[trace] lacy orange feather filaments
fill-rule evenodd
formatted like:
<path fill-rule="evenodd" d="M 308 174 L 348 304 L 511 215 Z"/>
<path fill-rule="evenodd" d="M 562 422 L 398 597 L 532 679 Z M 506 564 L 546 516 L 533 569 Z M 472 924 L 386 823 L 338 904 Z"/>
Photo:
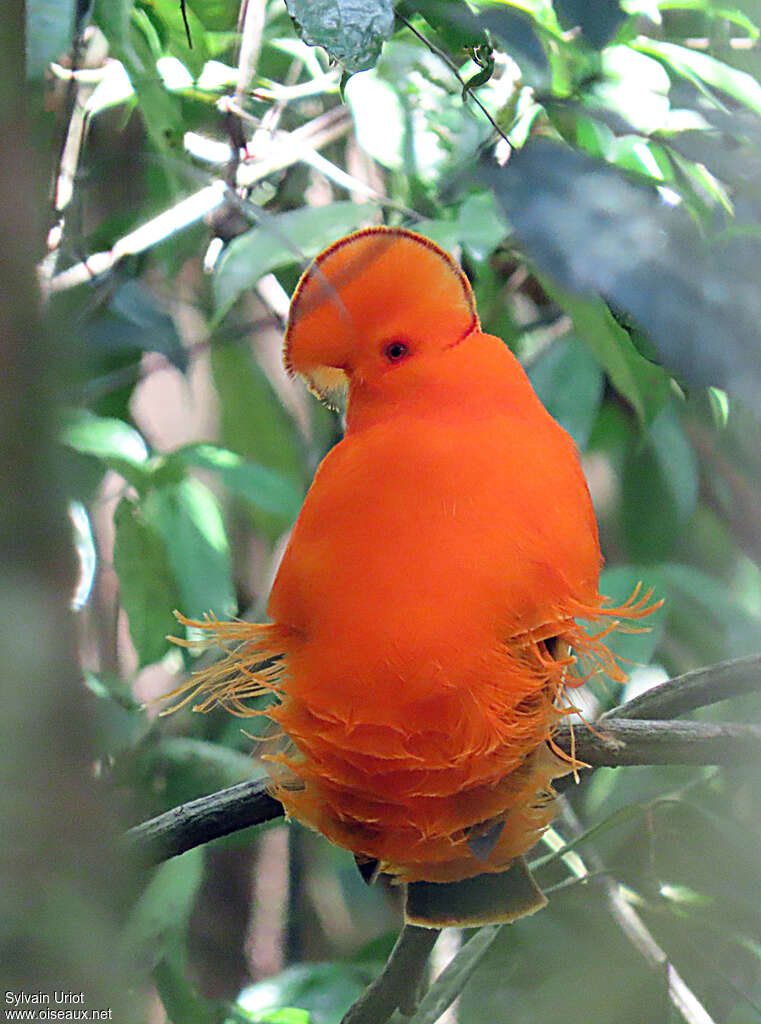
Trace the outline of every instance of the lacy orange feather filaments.
<path fill-rule="evenodd" d="M 274 792 L 288 813 L 401 881 L 452 881 L 504 870 L 536 841 L 553 816 L 551 780 L 579 766 L 551 743 L 555 724 L 574 710 L 566 693 L 599 671 L 621 682 L 626 675 L 603 641 L 610 631 L 651 612 L 650 593 L 635 592 L 621 607 L 608 607 L 598 591 L 601 558 L 592 506 L 573 443 L 542 407 L 519 364 L 501 341 L 481 332 L 469 284 L 452 259 L 427 240 L 399 229 L 370 229 L 338 242 L 313 262 L 294 295 L 286 338 L 286 364 L 313 384 L 341 379 L 348 388 L 347 433 L 319 467 L 277 575 L 269 603 L 271 625 L 179 619 L 227 654 L 173 694 L 203 711 L 221 704 L 237 715 L 267 715 L 283 736 L 268 757 Z M 270 696 L 269 706 L 252 708 L 249 698 Z"/>
<path fill-rule="evenodd" d="M 576 613 L 588 619 L 614 618 L 596 633 L 589 633 L 570 618 L 509 639 L 492 660 L 493 671 L 469 697 L 439 695 L 428 710 L 397 697 L 394 722 L 353 722 L 345 707 L 318 711 L 289 693 L 287 650 L 298 648 L 299 637 L 280 626 L 239 621 L 191 620 L 178 614 L 179 623 L 196 631 L 197 639 L 174 641 L 188 647 L 221 646 L 226 655 L 175 691 L 172 711 L 190 702 L 198 712 L 221 706 L 240 717 L 265 716 L 280 727 L 281 750 L 263 756 L 270 766 L 273 792 L 289 814 L 361 857 L 380 861 L 380 869 L 404 881 L 447 881 L 504 869 L 535 843 L 553 816 L 551 781 L 582 765 L 552 744 L 553 725 L 576 710 L 567 698 L 567 690 L 581 685 L 599 671 L 621 683 L 627 677 L 602 639 L 621 625 L 619 619 L 638 619 L 652 612 L 651 593 L 636 593 L 620 607 L 580 607 Z M 486 860 L 473 855 L 469 841 L 492 828 L 495 822 L 505 823 L 500 836 Z M 274 697 L 274 703 L 255 707 L 246 702 L 258 697 Z"/>

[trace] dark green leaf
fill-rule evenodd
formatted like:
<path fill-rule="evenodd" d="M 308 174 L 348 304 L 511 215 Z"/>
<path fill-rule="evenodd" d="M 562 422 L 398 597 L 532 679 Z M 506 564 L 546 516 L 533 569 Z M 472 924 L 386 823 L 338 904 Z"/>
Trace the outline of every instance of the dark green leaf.
<path fill-rule="evenodd" d="M 650 422 L 664 406 L 670 390 L 669 379 L 665 372 L 643 357 L 636 349 L 627 330 L 617 322 L 605 304 L 599 300 L 581 298 L 556 287 L 549 282 L 544 282 L 545 289 L 572 318 L 576 331 L 600 365 L 604 368 L 616 390 L 630 402 L 642 424 Z"/>
<path fill-rule="evenodd" d="M 203 864 L 203 851 L 199 848 L 187 852 L 168 861 L 158 868 L 134 907 L 125 927 L 122 944 L 122 955 L 128 959 L 150 969 L 158 963 L 186 931 L 189 919 L 202 878 Z"/>
<path fill-rule="evenodd" d="M 171 947 L 152 972 L 152 977 L 169 1021 L 173 1024 L 220 1024 L 221 1008 L 207 1000 L 199 993 L 187 974 L 185 968 L 185 952 L 179 945 Z"/>
<path fill-rule="evenodd" d="M 392 0 L 285 0 L 288 11 L 298 26 L 303 39 L 309 44 L 322 46 L 350 72 L 365 70 L 373 66 L 377 60 L 384 41 L 391 37 L 394 27 L 394 14 Z"/>
<path fill-rule="evenodd" d="M 698 479 L 695 455 L 672 405 L 663 410 L 649 426 L 642 446 L 631 452 L 624 471 L 622 501 L 622 516 L 628 553 L 634 561 L 642 562 L 669 557 L 680 534 L 688 525 L 697 505 Z"/>
<path fill-rule="evenodd" d="M 143 705 L 134 699 L 131 688 L 126 681 L 115 675 L 103 674 L 97 675 L 86 670 L 83 672 L 85 685 L 89 691 L 101 700 L 112 701 L 125 710 L 134 713 L 142 713 Z"/>
<path fill-rule="evenodd" d="M 689 644 L 695 665 L 753 653 L 761 649 L 761 616 L 756 612 L 752 614 L 740 604 L 736 596 L 725 582 L 694 566 L 670 563 L 662 567 L 668 596 L 668 609 L 671 617 L 670 630 Z"/>
<path fill-rule="evenodd" d="M 94 22 L 103 32 L 112 48 L 119 50 L 128 45 L 130 17 L 134 4 L 134 0 L 94 0 L 92 11 L 92 17 Z"/>
<path fill-rule="evenodd" d="M 179 602 L 180 592 L 170 570 L 165 546 L 159 533 L 142 515 L 139 506 L 127 499 L 122 499 L 115 512 L 114 566 L 119 580 L 121 604 L 127 614 L 131 637 L 137 651 L 140 667 L 160 660 L 166 653 L 169 645 L 165 637 L 177 626 L 172 614 Z"/>
<path fill-rule="evenodd" d="M 529 867 L 532 872 L 536 872 L 540 869 L 562 858 L 565 854 L 574 850 L 586 843 L 591 839 L 598 839 L 607 832 L 642 816 L 646 809 L 641 806 L 627 806 L 615 811 L 568 842 L 560 849 L 547 854 L 529 862 Z"/>
<path fill-rule="evenodd" d="M 549 82 L 550 68 L 548 59 L 532 19 L 524 12 L 505 4 L 482 10 L 479 16 L 479 22 L 490 31 L 499 42 L 500 46 L 520 67 L 526 83 L 537 89 L 544 89 Z"/>
<path fill-rule="evenodd" d="M 635 666 L 648 665 L 663 635 L 668 608 L 667 604 L 643 620 L 630 624 L 640 632 L 627 633 L 621 630 L 616 630 L 606 638 L 606 644 L 615 654 L 624 659 L 622 667 L 629 674 Z M 657 566 L 636 567 L 617 565 L 604 568 L 600 578 L 600 591 L 614 606 L 624 603 L 639 584 L 644 591 L 653 589 L 653 601 L 665 597 L 665 586 L 662 574 Z"/>
<path fill-rule="evenodd" d="M 142 506 L 146 521 L 158 532 L 164 543 L 170 568 L 179 588 L 181 609 L 186 615 L 199 617 L 209 610 L 222 617 L 231 615 L 237 608 L 232 578 L 229 546 L 220 510 L 212 493 L 199 480 L 187 479 L 179 483 L 155 489 L 149 493 Z"/>
<path fill-rule="evenodd" d="M 142 705 L 134 699 L 130 685 L 118 676 L 108 673 L 98 675 L 85 671 L 83 675 L 86 689 L 98 699 L 89 703 L 87 711 L 90 725 L 91 747 L 86 756 L 92 759 L 98 758 L 108 763 L 141 742 L 150 728 L 150 723 Z"/>
<path fill-rule="evenodd" d="M 312 258 L 328 245 L 370 218 L 376 208 L 371 204 L 359 204 L 343 201 L 319 207 L 307 207 L 275 215 L 266 214 L 262 216 L 260 225 L 240 236 L 230 243 L 220 261 L 214 276 L 214 288 L 218 318 L 225 314 L 243 292 L 254 287 L 261 277 L 278 267 Z"/>
<path fill-rule="evenodd" d="M 761 292 L 749 282 L 761 260 L 761 240 L 746 238 L 725 240 L 707 247 L 685 211 L 669 207 L 652 191 L 635 185 L 612 168 L 543 139 L 533 139 L 502 168 L 488 167 L 483 173 L 495 189 L 518 238 L 536 265 L 564 288 L 584 294 L 601 294 L 612 306 L 629 314 L 652 337 L 665 363 L 689 382 L 699 386 L 714 384 L 738 394 L 761 414 L 761 363 L 756 356 L 761 343 Z"/>
<path fill-rule="evenodd" d="M 396 5 L 397 11 L 408 19 L 417 13 L 434 29 L 442 42 L 453 52 L 461 50 L 474 50 L 480 47 L 488 47 L 488 38 L 477 17 L 464 0 L 410 0 Z"/>
<path fill-rule="evenodd" d="M 550 414 L 569 432 L 580 449 L 584 449 L 599 410 L 603 391 L 603 377 L 597 361 L 582 342 L 574 337 L 566 337 L 556 341 L 533 362 L 529 369 L 529 377 L 539 397 Z"/>
<path fill-rule="evenodd" d="M 615 924 L 605 903 L 602 885 L 577 885 L 550 898 L 550 905 L 542 911 L 501 930 L 471 978 L 461 998 L 459 1016 L 469 1024 L 537 1024 L 541 1022 L 571 1024 L 639 1024 L 668 1021 L 665 985 Z M 569 998 L 569 992 L 578 993 L 578 998 Z"/>
<path fill-rule="evenodd" d="M 301 452 L 301 445 L 294 422 L 284 409 L 248 346 L 215 344 L 212 348 L 212 368 L 215 386 L 220 397 L 222 409 L 222 434 L 226 447 L 257 464 L 274 469 L 299 487 L 304 473 Z"/>
<path fill-rule="evenodd" d="M 130 780 L 143 782 L 144 787 L 153 794 L 159 788 L 162 805 L 175 806 L 248 779 L 263 775 L 261 764 L 248 755 L 218 743 L 187 737 L 161 737 L 157 742 L 143 743 L 130 760 L 128 768 Z"/>
<path fill-rule="evenodd" d="M 129 322 L 136 330 L 129 333 L 129 338 L 124 345 L 134 346 L 143 350 L 161 353 L 180 370 L 186 372 L 188 365 L 188 356 L 183 346 L 173 319 L 160 307 L 154 295 L 146 287 L 136 280 L 129 280 L 120 285 L 115 291 L 110 302 L 110 309 Z"/>
<path fill-rule="evenodd" d="M 259 509 L 275 514 L 287 521 L 293 521 L 299 513 L 304 494 L 290 479 L 273 470 L 246 460 L 234 452 L 208 444 L 193 444 L 180 449 L 171 457 L 180 459 L 185 465 L 214 471 L 218 473 L 225 487 Z"/>
<path fill-rule="evenodd" d="M 559 21 L 565 30 L 580 26 L 583 37 L 594 47 L 600 49 L 606 45 L 614 35 L 626 16 L 619 6 L 618 0 L 598 0 L 591 4 L 587 0 L 554 0 L 554 6 L 557 12 Z"/>

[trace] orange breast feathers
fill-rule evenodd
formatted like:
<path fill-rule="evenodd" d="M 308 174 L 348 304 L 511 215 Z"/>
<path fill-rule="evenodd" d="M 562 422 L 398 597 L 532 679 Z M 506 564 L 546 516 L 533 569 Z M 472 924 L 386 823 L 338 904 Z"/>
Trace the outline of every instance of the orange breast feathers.
<path fill-rule="evenodd" d="M 481 331 L 468 279 L 449 256 L 428 240 L 401 229 L 372 228 L 343 239 L 317 257 L 297 285 L 285 340 L 285 364 L 327 399 L 340 390 L 348 395 L 346 436 L 321 463 L 292 534 L 271 594 L 268 624 L 193 622 L 231 653 L 184 688 L 203 711 L 220 702 L 239 714 L 267 714 L 287 738 L 284 747 L 270 757 L 273 790 L 289 814 L 401 881 L 445 882 L 504 870 L 536 841 L 552 816 L 551 781 L 575 766 L 552 745 L 552 729 L 569 709 L 566 692 L 600 668 L 619 681 L 624 675 L 601 640 L 616 618 L 646 614 L 647 596 L 610 609 L 598 592 L 601 558 L 592 506 L 572 441 L 541 405 L 519 364 L 502 341 Z M 248 701 L 263 694 L 275 695 L 265 712 Z M 590 632 L 578 620 L 603 623 Z"/>

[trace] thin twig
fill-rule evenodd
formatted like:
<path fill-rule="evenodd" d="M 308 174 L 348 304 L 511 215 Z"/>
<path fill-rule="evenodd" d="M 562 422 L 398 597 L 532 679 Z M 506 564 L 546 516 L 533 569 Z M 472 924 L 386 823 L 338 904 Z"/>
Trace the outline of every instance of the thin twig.
<path fill-rule="evenodd" d="M 386 964 L 381 974 L 352 1006 L 342 1019 L 341 1024 L 383 1024 L 397 1009 L 408 1016 L 415 1010 L 415 996 L 424 974 L 430 953 L 440 933 L 438 930 L 407 924 L 402 930 Z"/>
<path fill-rule="evenodd" d="M 197 222 L 217 208 L 227 199 L 240 201 L 223 180 L 218 179 L 118 240 L 110 250 L 92 254 L 84 261 L 64 270 L 51 279 L 46 290 L 48 294 L 62 291 L 89 282 L 95 277 L 112 269 L 123 257 L 141 253 Z M 247 187 L 301 160 L 301 150 L 293 142 L 308 142 L 312 149 L 317 150 L 349 131 L 352 125 L 351 116 L 346 108 L 338 108 L 338 113 L 330 111 L 330 117 L 321 115 L 292 133 L 286 142 L 275 141 L 265 159 L 241 165 L 238 174 L 238 184 Z"/>
<path fill-rule="evenodd" d="M 665 972 L 670 1001 L 688 1024 L 715 1024 L 712 1018 L 679 974 L 666 953 L 657 942 L 636 910 L 626 898 L 619 883 L 611 877 L 596 850 L 588 848 L 585 857 L 597 876 L 601 878 L 606 894 L 609 908 L 614 919 L 628 939 L 651 967 L 660 972 Z M 563 820 L 568 824 L 575 838 L 582 833 L 581 824 L 567 801 L 561 798 L 561 811 Z"/>
<path fill-rule="evenodd" d="M 757 757 L 761 752 L 761 725 L 728 723 L 660 721 L 610 718 L 593 729 L 587 726 L 573 726 L 575 756 L 593 768 L 644 765 L 711 765 L 740 763 L 748 757 Z M 553 737 L 554 742 L 569 754 L 572 748 L 571 727 L 563 724 Z"/>
<path fill-rule="evenodd" d="M 669 719 L 717 702 L 761 690 L 761 653 L 748 656 L 726 661 L 688 672 L 656 686 L 621 706 L 601 715 L 600 723 L 612 719 Z"/>
<path fill-rule="evenodd" d="M 463 99 L 466 95 L 472 99 L 502 139 L 512 148 L 512 144 L 506 134 L 476 94 L 463 79 L 455 63 L 445 51 L 439 48 L 411 24 L 409 20 L 397 11 L 396 16 L 427 48 L 444 62 L 461 85 Z"/>
<path fill-rule="evenodd" d="M 281 803 L 268 794 L 267 780 L 256 779 L 235 785 L 181 805 L 129 830 L 126 838 L 144 864 L 156 864 L 219 837 L 281 817 L 284 813 Z"/>
<path fill-rule="evenodd" d="M 242 101 L 255 72 L 261 46 L 265 17 L 265 0 L 247 0 L 243 20 L 235 97 L 238 104 L 242 106 Z"/>

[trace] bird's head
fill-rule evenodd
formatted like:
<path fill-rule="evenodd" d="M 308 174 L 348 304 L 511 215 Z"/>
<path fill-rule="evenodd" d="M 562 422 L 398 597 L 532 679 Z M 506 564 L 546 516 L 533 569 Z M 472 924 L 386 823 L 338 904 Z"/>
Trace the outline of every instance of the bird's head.
<path fill-rule="evenodd" d="M 362 230 L 337 242 L 317 256 L 302 277 L 292 299 L 286 332 L 284 360 L 288 371 L 302 375 L 312 390 L 325 400 L 336 400 L 352 384 L 373 382 L 420 357 L 454 346 L 479 326 L 473 293 L 465 275 L 450 256 L 430 240 L 405 229 L 378 227 Z"/>

